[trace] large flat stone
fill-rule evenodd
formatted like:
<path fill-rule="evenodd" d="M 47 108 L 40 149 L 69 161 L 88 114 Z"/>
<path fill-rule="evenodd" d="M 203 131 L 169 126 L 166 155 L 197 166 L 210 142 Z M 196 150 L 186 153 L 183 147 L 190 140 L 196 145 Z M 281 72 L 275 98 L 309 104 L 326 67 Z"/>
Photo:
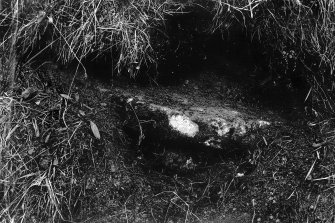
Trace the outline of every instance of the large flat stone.
<path fill-rule="evenodd" d="M 256 108 L 249 108 L 238 105 L 230 104 L 207 95 L 176 92 L 176 90 L 167 88 L 145 89 L 133 88 L 135 89 L 119 89 L 115 91 L 114 99 L 123 106 L 121 113 L 125 119 L 125 125 L 127 129 L 139 135 L 139 143 L 144 138 L 156 140 L 179 140 L 191 142 L 218 149 L 223 149 L 227 143 L 232 141 L 239 142 L 248 142 L 250 137 L 254 137 L 252 133 L 260 129 L 264 129 L 271 125 L 270 115 L 260 113 Z"/>

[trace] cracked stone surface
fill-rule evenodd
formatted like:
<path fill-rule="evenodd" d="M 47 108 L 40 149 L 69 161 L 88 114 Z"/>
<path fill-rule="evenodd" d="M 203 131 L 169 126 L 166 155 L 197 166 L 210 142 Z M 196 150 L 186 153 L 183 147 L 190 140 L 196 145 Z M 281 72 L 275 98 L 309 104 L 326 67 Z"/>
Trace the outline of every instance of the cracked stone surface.
<path fill-rule="evenodd" d="M 261 112 L 256 108 L 246 106 L 227 100 L 220 99 L 211 93 L 205 93 L 200 90 L 195 90 L 190 86 L 185 86 L 184 90 L 170 87 L 162 88 L 148 88 L 142 89 L 138 87 L 129 88 L 125 89 L 117 88 L 114 95 L 114 100 L 123 107 L 120 111 L 125 120 L 125 126 L 134 133 L 138 134 L 140 138 L 150 138 L 156 140 L 172 140 L 176 141 L 180 140 L 199 144 L 217 149 L 223 149 L 228 142 L 246 142 L 250 141 L 255 131 L 266 128 L 276 122 L 281 121 L 273 119 L 274 115 Z"/>

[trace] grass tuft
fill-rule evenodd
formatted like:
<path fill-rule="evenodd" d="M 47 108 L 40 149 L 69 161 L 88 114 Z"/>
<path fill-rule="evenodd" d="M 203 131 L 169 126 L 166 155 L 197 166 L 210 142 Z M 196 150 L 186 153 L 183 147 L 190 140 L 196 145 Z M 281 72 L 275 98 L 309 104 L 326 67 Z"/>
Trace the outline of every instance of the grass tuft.
<path fill-rule="evenodd" d="M 0 186 L 1 204 L 0 219 L 6 222 L 55 222 L 71 218 L 70 212 L 75 205 L 77 199 L 72 196 L 82 190 L 78 183 L 82 169 L 79 160 L 91 149 L 93 138 L 90 134 L 88 125 L 78 115 L 78 110 L 73 103 L 67 101 L 71 99 L 64 94 L 54 94 L 55 88 L 48 86 L 42 74 L 37 75 L 36 71 L 24 67 L 19 73 L 18 80 L 11 95 L 5 94 L 0 97 L 0 113 L 2 118 L 0 123 L 1 139 L 1 179 Z"/>

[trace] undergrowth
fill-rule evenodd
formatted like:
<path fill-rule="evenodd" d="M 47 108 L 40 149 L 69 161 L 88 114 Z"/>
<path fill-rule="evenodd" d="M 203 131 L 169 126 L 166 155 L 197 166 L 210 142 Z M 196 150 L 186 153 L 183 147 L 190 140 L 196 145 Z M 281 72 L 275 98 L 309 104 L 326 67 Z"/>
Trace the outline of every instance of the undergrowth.
<path fill-rule="evenodd" d="M 56 221 L 62 218 L 64 213 L 68 213 L 69 208 L 76 202 L 72 195 L 77 190 L 76 175 L 79 170 L 78 159 L 82 156 L 83 148 L 79 147 L 73 148 L 73 144 L 83 143 L 85 140 L 78 134 L 84 125 L 68 104 L 65 98 L 53 93 L 52 89 L 47 89 L 42 81 L 31 72 L 26 72 L 19 75 L 19 80 L 12 95 L 5 94 L 1 96 L 1 132 L 7 133 L 1 137 L 1 181 L 1 195 L 2 199 L 0 217 L 2 222 L 37 222 Z"/>
<path fill-rule="evenodd" d="M 335 62 L 334 53 L 335 49 L 334 26 L 334 16 L 335 2 L 322 0 L 307 0 L 303 1 L 299 0 L 275 1 L 239 1 L 241 2 L 220 0 L 216 1 L 215 10 L 217 13 L 214 20 L 213 30 L 220 29 L 227 29 L 233 21 L 238 23 L 245 28 L 246 32 L 250 38 L 259 41 L 263 46 L 262 50 L 267 55 L 267 70 L 274 79 L 289 79 L 295 76 L 301 77 L 301 80 L 306 80 L 311 86 L 310 90 L 306 95 L 306 101 L 308 100 L 314 108 L 321 111 L 318 115 L 334 113 L 334 102 L 332 98 L 333 91 Z"/>
<path fill-rule="evenodd" d="M 119 71 L 125 69 L 130 75 L 134 76 L 144 63 L 154 63 L 155 55 L 150 44 L 151 42 L 151 34 L 156 25 L 163 23 L 165 16 L 179 10 L 178 3 L 156 0 L 152 1 L 144 0 L 137 1 L 133 0 L 129 1 L 114 0 L 102 1 L 25 1 L 17 0 L 12 3 L 13 10 L 9 7 L 4 9 L 1 13 L 1 22 L 2 28 L 6 28 L 10 23 L 11 14 L 14 9 L 14 4 L 19 4 L 19 14 L 18 45 L 21 55 L 29 56 L 32 59 L 47 50 L 52 49 L 59 61 L 64 63 L 68 63 L 74 60 L 81 62 L 83 58 L 93 54 L 97 56 L 108 53 L 112 54 L 116 67 Z M 11 34 L 8 33 L 3 43 L 10 39 Z M 172 5 L 175 9 L 171 10 Z"/>

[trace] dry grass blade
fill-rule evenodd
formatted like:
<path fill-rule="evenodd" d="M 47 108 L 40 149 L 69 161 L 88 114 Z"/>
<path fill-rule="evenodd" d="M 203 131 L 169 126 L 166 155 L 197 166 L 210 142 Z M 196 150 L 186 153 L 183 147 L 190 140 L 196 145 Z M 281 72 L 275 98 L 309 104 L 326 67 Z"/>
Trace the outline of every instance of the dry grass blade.
<path fill-rule="evenodd" d="M 27 83 L 22 85 L 18 93 L 13 92 L 14 96 L 0 96 L 0 114 L 1 118 L 0 129 L 2 133 L 0 138 L 1 146 L 1 158 L 0 167 L 1 179 L 0 184 L 1 206 L 0 218 L 7 222 L 9 221 L 20 222 L 57 222 L 61 219 L 70 217 L 64 215 L 69 215 L 68 205 L 73 205 L 72 202 L 68 203 L 66 194 L 70 193 L 69 190 L 78 190 L 75 186 L 72 189 L 67 186 L 73 181 L 74 173 L 79 173 L 79 169 L 78 161 L 71 161 L 74 165 L 70 168 L 64 164 L 70 162 L 75 155 L 80 156 L 81 147 L 77 148 L 72 145 L 82 145 L 87 138 L 79 140 L 78 135 L 86 135 L 78 131 L 81 122 L 78 118 L 77 113 L 71 106 L 60 103 L 64 99 L 59 95 L 55 95 L 51 92 L 44 92 L 43 101 L 34 97 L 28 100 L 23 100 L 20 91 L 27 89 L 27 85 L 32 85 L 38 88 L 42 86 L 35 77 L 26 72 L 18 75 L 21 79 L 23 74 Z M 63 116 L 66 118 L 68 127 L 66 129 L 62 121 L 62 106 L 66 106 L 67 112 Z M 12 127 L 6 131 L 7 123 L 10 123 Z M 11 103 L 13 106 L 13 111 L 12 116 L 10 107 Z M 39 88 L 38 93 L 44 90 Z M 37 99 L 40 103 L 35 103 Z"/>

